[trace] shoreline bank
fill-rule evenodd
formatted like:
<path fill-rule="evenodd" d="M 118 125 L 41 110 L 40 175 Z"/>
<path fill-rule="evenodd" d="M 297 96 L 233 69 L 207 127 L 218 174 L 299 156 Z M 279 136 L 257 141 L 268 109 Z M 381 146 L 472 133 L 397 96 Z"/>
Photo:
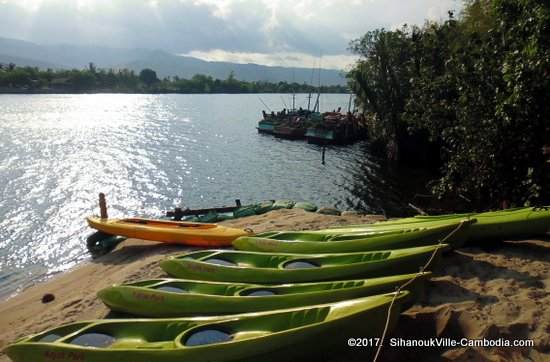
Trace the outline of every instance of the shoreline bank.
<path fill-rule="evenodd" d="M 151 95 L 172 94 L 195 95 L 232 95 L 255 94 L 290 94 L 292 93 L 270 92 L 192 92 L 170 91 L 147 91 L 125 90 L 90 90 L 86 91 L 64 90 L 55 89 L 55 90 L 40 89 L 34 90 L 6 89 L 0 89 L 0 94 L 13 95 L 34 95 L 38 94 L 53 95 L 59 94 L 60 95 L 72 95 L 95 94 L 130 94 Z M 346 95 L 349 93 L 341 92 L 321 92 L 321 94 L 342 94 Z M 307 94 L 309 93 L 294 93 L 297 94 Z"/>
<path fill-rule="evenodd" d="M 492 348 L 458 348 L 450 349 L 385 347 L 382 360 L 390 360 L 413 353 L 421 357 L 461 361 L 469 359 L 494 361 L 505 360 L 523 360 L 526 356 L 536 361 L 550 357 L 550 256 L 550 239 L 491 244 L 483 248 L 469 246 L 458 250 L 444 257 L 427 289 L 426 297 L 402 315 L 396 336 L 406 338 L 455 337 L 481 338 L 534 339 L 535 347 L 530 349 Z M 83 263 L 75 268 L 22 291 L 19 295 L 0 303 L 0 349 L 20 337 L 68 322 L 106 317 L 108 310 L 96 296 L 97 291 L 112 284 L 164 276 L 157 263 L 168 255 L 183 252 L 188 248 L 143 240 L 127 239 L 108 255 Z M 296 210 L 283 210 L 271 211 L 266 214 L 227 221 L 222 224 L 238 227 L 251 227 L 255 232 L 290 229 L 297 230 L 326 228 L 331 225 L 365 223 L 381 220 L 379 216 L 348 215 L 344 216 L 323 215 Z M 56 298 L 45 305 L 40 301 L 45 293 L 52 293 Z M 5 355 L 0 355 L 0 361 L 9 361 Z"/>

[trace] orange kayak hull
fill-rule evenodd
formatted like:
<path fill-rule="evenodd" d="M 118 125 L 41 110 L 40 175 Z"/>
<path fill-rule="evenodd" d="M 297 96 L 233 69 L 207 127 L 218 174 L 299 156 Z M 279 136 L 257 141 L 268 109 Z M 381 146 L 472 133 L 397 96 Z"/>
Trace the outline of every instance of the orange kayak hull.
<path fill-rule="evenodd" d="M 233 240 L 239 237 L 252 235 L 251 233 L 241 229 L 226 227 L 215 224 L 197 223 L 159 220 L 142 218 L 110 219 L 102 219 L 98 217 L 88 217 L 87 220 L 89 226 L 99 231 L 109 234 L 141 239 L 194 246 L 205 247 L 231 246 Z"/>

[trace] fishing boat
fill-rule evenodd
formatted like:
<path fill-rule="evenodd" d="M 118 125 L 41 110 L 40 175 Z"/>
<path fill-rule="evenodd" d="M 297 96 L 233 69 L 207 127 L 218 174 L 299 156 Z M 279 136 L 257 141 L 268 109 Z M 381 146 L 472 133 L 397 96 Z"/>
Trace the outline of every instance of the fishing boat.
<path fill-rule="evenodd" d="M 292 108 L 288 109 L 285 108 L 279 112 L 272 111 L 269 113 L 262 109 L 262 118 L 258 123 L 257 129 L 259 133 L 278 135 L 282 138 L 300 138 L 304 135 L 297 135 L 298 131 L 295 131 L 291 128 L 296 128 L 296 121 L 306 119 L 310 112 L 300 108 L 298 109 L 295 108 L 295 100 L 296 96 L 293 92 L 292 101 Z M 260 97 L 260 101 L 269 109 L 263 100 Z"/>
<path fill-rule="evenodd" d="M 203 247 L 209 247 L 230 246 L 232 241 L 241 236 L 251 235 L 251 230 L 245 230 L 226 227 L 215 224 L 200 223 L 173 221 L 139 218 L 112 219 L 108 219 L 96 217 L 88 217 L 87 220 L 89 226 L 104 233 L 109 234 L 141 239 Z"/>
<path fill-rule="evenodd" d="M 160 263 L 161 268 L 170 275 L 179 278 L 212 281 L 259 283 L 263 284 L 326 281 L 333 280 L 366 278 L 416 272 L 430 260 L 434 260 L 430 266 L 433 266 L 441 254 L 449 245 L 446 244 L 435 245 L 401 249 L 368 252 L 333 254 L 295 254 L 250 252 L 227 250 L 214 250 L 198 251 L 170 257 Z"/>
<path fill-rule="evenodd" d="M 349 111 L 346 114 L 340 113 L 340 108 L 336 111 L 323 113 L 320 120 L 310 125 L 307 130 L 305 135 L 308 143 L 321 144 L 345 144 L 350 143 L 358 139 L 361 134 L 360 130 L 359 123 L 355 116 Z"/>
<path fill-rule="evenodd" d="M 197 315 L 218 315 L 264 311 L 339 301 L 394 291 L 404 283 L 408 283 L 407 290 L 411 292 L 411 303 L 415 301 L 422 289 L 425 281 L 431 276 L 430 272 L 389 276 L 377 278 L 311 283 L 303 283 L 276 285 L 265 285 L 237 283 L 212 282 L 177 279 L 156 279 L 111 286 L 100 291 L 98 295 L 111 310 L 147 317 L 177 317 Z"/>
<path fill-rule="evenodd" d="M 304 139 L 310 120 L 311 112 L 306 110 L 293 108 L 289 111 L 284 110 L 282 111 L 283 119 L 276 125 L 275 125 L 272 134 L 279 138 L 292 139 Z"/>
<path fill-rule="evenodd" d="M 305 136 L 308 142 L 308 143 L 325 145 L 326 144 L 341 144 L 346 143 L 346 139 L 345 134 L 342 129 L 329 129 L 322 127 L 309 127 L 306 132 Z"/>
<path fill-rule="evenodd" d="M 257 129 L 259 133 L 273 134 L 275 126 L 279 124 L 283 119 L 281 116 L 279 116 L 273 112 L 271 113 L 267 113 L 263 110 L 263 118 L 258 122 L 258 126 Z"/>
<path fill-rule="evenodd" d="M 390 332 L 394 329 L 408 292 L 404 291 L 332 303 L 289 309 L 240 315 L 170 319 L 118 319 L 77 322 L 50 329 L 37 334 L 22 338 L 7 347 L 4 351 L 14 362 L 73 361 L 100 362 L 149 362 L 153 361 L 172 362 L 235 361 L 294 361 L 302 359 L 324 360 L 328 354 L 348 349 L 347 339 L 352 337 L 379 338 L 385 329 L 387 316 L 390 316 L 387 327 Z"/>
<path fill-rule="evenodd" d="M 304 138 L 307 130 L 306 126 L 302 123 L 303 121 L 300 120 L 296 121 L 292 121 L 284 122 L 274 127 L 273 133 L 276 137 L 280 138 L 289 139 L 300 139 Z"/>

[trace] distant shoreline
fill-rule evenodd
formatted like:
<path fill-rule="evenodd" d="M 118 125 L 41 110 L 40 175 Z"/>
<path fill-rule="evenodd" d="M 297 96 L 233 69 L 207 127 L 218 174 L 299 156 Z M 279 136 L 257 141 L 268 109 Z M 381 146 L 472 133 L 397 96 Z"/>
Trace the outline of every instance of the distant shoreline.
<path fill-rule="evenodd" d="M 146 91 L 141 92 L 133 90 L 125 91 L 109 90 L 87 91 L 78 91 L 70 90 L 66 91 L 58 90 L 17 90 L 19 89 L 6 90 L 0 89 L 0 95 L 5 94 L 12 94 L 16 95 L 20 94 L 24 95 L 41 94 L 46 94 L 50 95 L 55 94 L 61 94 L 65 95 L 70 94 L 78 95 L 85 94 L 140 94 L 144 95 L 148 94 L 152 95 L 167 94 L 203 94 L 207 95 L 222 94 L 232 95 L 231 94 L 239 95 L 248 94 L 293 94 L 288 92 L 188 92 L 168 91 L 150 92 L 152 91 L 144 92 Z M 349 94 L 346 92 L 319 92 L 322 94 Z M 309 94 L 306 92 L 296 92 L 295 94 Z"/>
<path fill-rule="evenodd" d="M 137 73 L 127 69 L 112 70 L 98 68 L 91 62 L 88 69 L 59 70 L 55 71 L 29 67 L 19 67 L 12 63 L 7 65 L 0 64 L 0 94 L 10 93 L 19 94 L 45 94 L 60 93 L 64 94 L 99 93 L 175 94 L 214 94 L 221 93 L 238 94 L 261 93 L 294 93 L 298 92 L 317 93 L 349 93 L 348 87 L 343 85 L 320 85 L 316 86 L 283 81 L 278 82 L 260 81 L 243 81 L 236 78 L 232 70 L 225 80 L 202 74 L 195 74 L 192 78 L 188 79 L 173 76 L 159 79 L 156 72 L 152 69 L 146 68 Z"/>

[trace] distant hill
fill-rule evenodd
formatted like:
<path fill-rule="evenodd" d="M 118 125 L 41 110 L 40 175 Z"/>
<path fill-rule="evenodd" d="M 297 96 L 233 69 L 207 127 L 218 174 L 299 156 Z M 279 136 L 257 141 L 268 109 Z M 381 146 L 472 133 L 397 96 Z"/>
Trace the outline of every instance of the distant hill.
<path fill-rule="evenodd" d="M 190 78 L 196 74 L 203 74 L 210 75 L 215 78 L 223 79 L 227 78 L 230 72 L 233 71 L 237 79 L 247 81 L 258 81 L 263 80 L 271 82 L 285 81 L 290 82 L 294 80 L 298 83 L 311 83 L 312 77 L 312 69 L 306 68 L 297 68 L 273 66 L 267 66 L 255 64 L 241 64 L 237 63 L 205 61 L 197 58 L 185 56 L 178 56 L 162 52 L 158 52 L 147 57 L 127 63 L 123 66 L 138 71 L 147 67 L 156 70 L 160 77 L 175 75 L 185 78 Z M 321 69 L 321 83 L 325 85 L 345 85 L 345 80 L 340 71 L 331 69 Z M 318 81 L 318 70 L 314 70 L 313 81 L 316 85 Z"/>
<path fill-rule="evenodd" d="M 211 62 L 192 57 L 175 55 L 161 50 L 112 48 L 97 46 L 58 45 L 40 45 L 25 41 L 0 37 L 0 63 L 7 63 L 12 62 L 19 65 L 34 66 L 41 68 L 75 68 L 82 69 L 92 62 L 99 68 L 128 68 L 138 72 L 145 68 L 150 68 L 156 71 L 159 77 L 176 76 L 183 78 L 190 78 L 196 74 L 202 74 L 209 75 L 215 78 L 225 79 L 233 70 L 237 79 L 248 81 L 265 81 L 274 82 L 285 81 L 289 82 L 294 80 L 299 83 L 310 83 L 312 78 L 312 70 L 308 68 L 274 67 L 255 64 L 242 64 L 226 62 Z M 326 85 L 345 85 L 346 81 L 341 71 L 333 69 L 321 69 L 321 84 Z M 318 71 L 315 69 L 314 83 L 318 83 Z"/>
<path fill-rule="evenodd" d="M 29 66 L 36 67 L 44 69 L 62 69 L 63 67 L 61 65 L 43 61 L 16 56 L 0 54 L 0 63 L 4 64 L 8 64 L 13 63 L 19 66 Z"/>

